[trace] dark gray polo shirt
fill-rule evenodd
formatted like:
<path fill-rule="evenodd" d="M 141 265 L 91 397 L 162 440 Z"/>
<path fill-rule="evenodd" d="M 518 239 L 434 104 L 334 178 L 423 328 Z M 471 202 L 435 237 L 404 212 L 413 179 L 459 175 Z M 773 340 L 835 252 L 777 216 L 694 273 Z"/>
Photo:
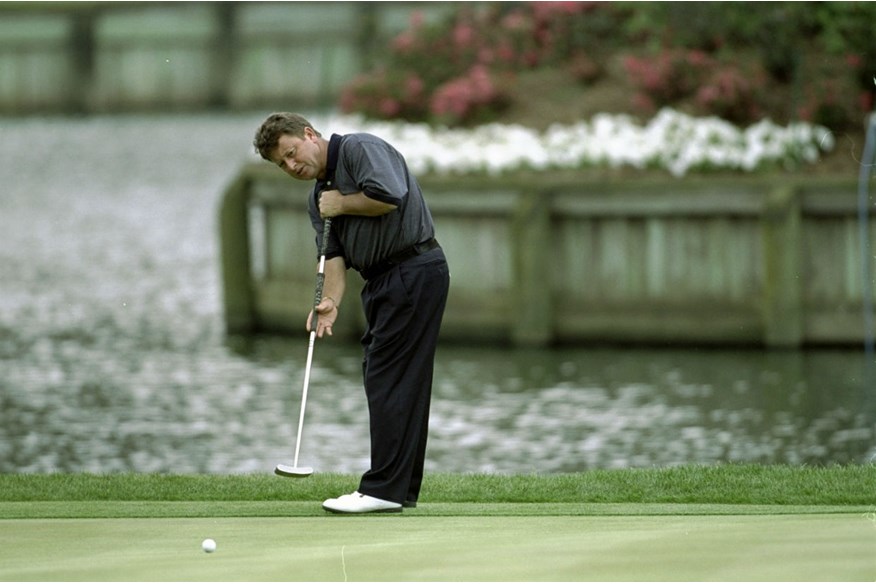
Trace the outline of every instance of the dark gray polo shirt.
<path fill-rule="evenodd" d="M 309 199 L 309 211 L 312 223 L 317 233 L 317 250 L 321 244 L 323 220 L 319 215 L 317 197 L 322 190 L 338 189 L 343 195 L 362 192 L 370 198 L 398 206 L 395 210 L 377 217 L 345 215 L 334 217 L 326 252 L 327 259 L 340 256 L 345 258 L 346 265 L 360 271 L 373 266 L 393 254 L 434 237 L 434 225 L 419 185 L 409 171 L 403 156 L 392 146 L 378 137 L 363 132 L 343 136 L 335 135 L 330 140 L 326 181 L 318 181 Z"/>

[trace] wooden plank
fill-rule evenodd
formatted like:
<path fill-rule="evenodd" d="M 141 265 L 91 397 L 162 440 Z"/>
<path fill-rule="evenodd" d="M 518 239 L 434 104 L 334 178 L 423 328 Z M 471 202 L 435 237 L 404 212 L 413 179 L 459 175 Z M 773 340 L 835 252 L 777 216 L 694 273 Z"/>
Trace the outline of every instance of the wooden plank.
<path fill-rule="evenodd" d="M 510 243 L 509 227 L 508 223 L 475 218 L 446 221 L 439 216 L 436 220 L 437 236 L 447 256 L 454 288 L 459 287 L 487 292 L 507 291 L 512 285 L 512 257 Z"/>
<path fill-rule="evenodd" d="M 579 192 L 564 191 L 555 196 L 554 210 L 558 213 L 571 216 L 617 216 L 621 217 L 638 216 L 656 217 L 661 216 L 711 216 L 718 213 L 730 216 L 755 216 L 760 213 L 763 197 L 762 193 L 752 192 L 740 192 L 725 196 L 699 194 L 693 197 L 686 193 L 658 192 L 637 193 L 633 184 L 631 191 L 616 195 L 602 195 L 591 193 L 585 187 Z"/>

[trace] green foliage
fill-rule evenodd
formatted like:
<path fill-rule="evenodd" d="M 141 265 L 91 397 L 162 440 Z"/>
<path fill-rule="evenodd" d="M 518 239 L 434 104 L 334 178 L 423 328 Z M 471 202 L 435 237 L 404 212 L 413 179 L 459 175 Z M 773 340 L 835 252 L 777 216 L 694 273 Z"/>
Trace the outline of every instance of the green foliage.
<path fill-rule="evenodd" d="M 876 61 L 876 43 L 872 41 L 876 23 L 876 4 L 863 2 L 768 2 L 756 3 L 726 2 L 684 3 L 642 3 L 627 27 L 628 36 L 639 39 L 639 68 L 631 72 L 631 79 L 639 88 L 636 107 L 644 113 L 660 96 L 648 91 L 635 76 L 637 70 L 659 67 L 666 59 L 666 53 L 687 54 L 707 53 L 714 61 L 715 75 L 698 80 L 701 95 L 685 108 L 699 114 L 717 115 L 734 122 L 751 122 L 763 116 L 783 121 L 798 119 L 823 125 L 836 130 L 859 124 L 864 114 L 873 107 L 876 90 L 871 69 L 867 65 Z M 688 95 L 675 96 L 682 102 Z M 672 78 L 670 73 L 664 83 Z"/>
<path fill-rule="evenodd" d="M 810 38 L 817 33 L 812 3 L 790 2 L 702 2 L 696 3 L 656 2 L 642 3 L 628 27 L 629 34 L 640 38 L 650 52 L 669 48 L 695 50 L 718 54 L 725 52 L 730 59 L 738 49 L 755 48 L 759 56 L 761 66 L 780 82 L 790 82 L 796 70 L 801 39 Z"/>
<path fill-rule="evenodd" d="M 820 40 L 827 51 L 843 57 L 858 91 L 859 106 L 866 111 L 873 109 L 876 104 L 876 70 L 873 65 L 876 61 L 876 8 L 876 3 L 868 2 L 818 2 L 819 6 L 815 14 L 820 28 Z"/>

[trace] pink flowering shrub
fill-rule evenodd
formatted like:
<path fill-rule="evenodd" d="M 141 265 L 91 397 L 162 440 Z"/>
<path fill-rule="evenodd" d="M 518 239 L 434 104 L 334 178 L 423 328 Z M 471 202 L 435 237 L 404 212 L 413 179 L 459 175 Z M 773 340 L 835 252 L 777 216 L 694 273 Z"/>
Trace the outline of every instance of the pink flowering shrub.
<path fill-rule="evenodd" d="M 611 75 L 614 86 L 628 84 L 631 95 L 628 112 L 650 116 L 666 106 L 694 115 L 716 116 L 741 125 L 767 117 L 782 122 L 800 119 L 836 128 L 859 122 L 876 101 L 873 67 L 876 45 L 872 40 L 872 22 L 876 15 L 876 3 L 826 3 L 817 10 L 791 3 L 691 3 L 682 7 L 677 3 L 522 2 L 518 3 L 457 3 L 451 16 L 442 22 L 429 23 L 415 12 L 408 27 L 387 44 L 378 67 L 350 81 L 342 90 L 338 106 L 345 113 L 357 112 L 372 118 L 437 123 L 453 126 L 490 122 L 499 117 L 513 101 L 518 78 L 536 68 L 551 68 L 547 80 L 562 75 L 584 87 Z M 615 88 L 608 84 L 605 91 L 593 93 L 599 102 Z"/>
<path fill-rule="evenodd" d="M 466 74 L 448 81 L 438 87 L 432 95 L 429 105 L 432 116 L 439 122 L 444 121 L 451 123 L 470 123 L 489 116 L 490 110 L 501 106 L 505 98 L 494 82 L 485 66 L 479 64 L 472 67 Z"/>
<path fill-rule="evenodd" d="M 694 93 L 710 75 L 715 65 L 714 60 L 702 51 L 667 50 L 653 57 L 626 56 L 623 63 L 631 83 L 639 95 L 633 97 L 642 108 L 650 103 L 652 109 L 669 105 Z"/>
<path fill-rule="evenodd" d="M 734 65 L 724 65 L 715 68 L 713 72 L 697 90 L 693 98 L 695 114 L 712 115 L 736 123 L 745 124 L 760 120 L 766 112 L 762 106 L 763 94 L 766 89 L 766 78 L 764 72 L 746 73 Z"/>
<path fill-rule="evenodd" d="M 624 66 L 631 84 L 635 90 L 631 103 L 633 109 L 641 113 L 650 115 L 665 106 L 681 107 L 697 115 L 712 115 L 737 123 L 747 123 L 758 120 L 765 113 L 761 104 L 767 84 L 766 75 L 759 67 L 745 73 L 733 63 L 724 63 L 700 50 L 666 50 L 653 57 L 626 56 Z"/>
<path fill-rule="evenodd" d="M 589 54 L 588 47 L 598 41 L 598 35 L 580 33 L 587 30 L 586 22 L 616 22 L 618 12 L 611 5 L 595 2 L 533 2 L 507 6 L 500 3 L 473 6 L 462 5 L 452 21 L 427 27 L 420 15 L 413 15 L 409 28 L 392 40 L 384 66 L 352 80 L 342 91 L 338 106 L 345 113 L 358 112 L 373 118 L 436 122 L 451 125 L 463 125 L 486 122 L 500 114 L 509 103 L 509 88 L 517 72 L 548 64 L 566 65 L 570 73 L 583 82 L 592 82 L 603 70 Z"/>

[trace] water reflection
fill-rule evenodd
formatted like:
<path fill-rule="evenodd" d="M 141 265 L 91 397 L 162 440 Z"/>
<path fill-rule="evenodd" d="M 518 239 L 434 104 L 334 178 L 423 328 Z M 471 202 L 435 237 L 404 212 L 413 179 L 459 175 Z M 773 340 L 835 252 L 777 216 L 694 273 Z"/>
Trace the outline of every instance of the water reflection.
<path fill-rule="evenodd" d="M 861 392 L 861 356 L 853 352 L 796 352 L 582 349 L 544 351 L 442 346 L 438 357 L 428 462 L 429 470 L 472 472 L 564 472 L 588 469 L 727 462 L 811 464 L 870 462 L 874 454 L 874 417 Z M 263 338 L 189 353 L 171 351 L 88 359 L 81 346 L 76 350 L 69 340 L 34 349 L 36 356 L 45 351 L 45 362 L 6 370 L 2 388 L 0 471 L 44 472 L 48 471 L 269 472 L 276 462 L 289 459 L 294 446 L 306 339 Z M 317 346 L 302 447 L 302 459 L 323 471 L 356 472 L 368 467 L 367 407 L 360 383 L 360 348 L 328 342 Z"/>
<path fill-rule="evenodd" d="M 834 352 L 767 353 L 758 351 L 732 351 L 568 349 L 549 353 L 516 351 L 503 357 L 463 352 L 441 366 L 455 379 L 443 382 L 442 392 L 455 393 L 454 386 L 465 385 L 467 393 L 440 407 L 435 433 L 451 441 L 454 435 L 482 469 L 507 471 L 507 460 L 529 461 L 533 471 L 573 471 L 596 467 L 605 468 L 733 461 L 802 464 L 867 461 L 874 443 L 873 415 L 862 396 L 861 355 Z M 468 413 L 463 403 L 479 400 L 485 409 Z M 446 420 L 454 430 L 443 429 L 440 420 Z M 466 369 L 465 383 L 455 374 Z"/>
<path fill-rule="evenodd" d="M 249 154 L 251 133 L 263 116 L 259 114 L 221 117 L 103 117 L 66 120 L 4 120 L 0 137 L 0 232 L 5 235 L 0 251 L 0 472 L 267 472 L 293 455 L 307 337 L 226 339 L 222 333 L 215 218 L 222 189 Z M 586 348 L 536 351 L 444 346 L 439 349 L 427 465 L 433 471 L 556 472 L 588 469 L 734 461 L 796 464 L 869 463 L 876 455 L 872 382 L 864 380 L 862 351 L 763 352 Z M 300 461 L 321 471 L 360 472 L 368 466 L 368 432 L 359 347 L 326 341 L 317 347 Z M 32 152 L 67 152 L 49 166 Z M 191 135 L 210 149 L 191 149 Z"/>

